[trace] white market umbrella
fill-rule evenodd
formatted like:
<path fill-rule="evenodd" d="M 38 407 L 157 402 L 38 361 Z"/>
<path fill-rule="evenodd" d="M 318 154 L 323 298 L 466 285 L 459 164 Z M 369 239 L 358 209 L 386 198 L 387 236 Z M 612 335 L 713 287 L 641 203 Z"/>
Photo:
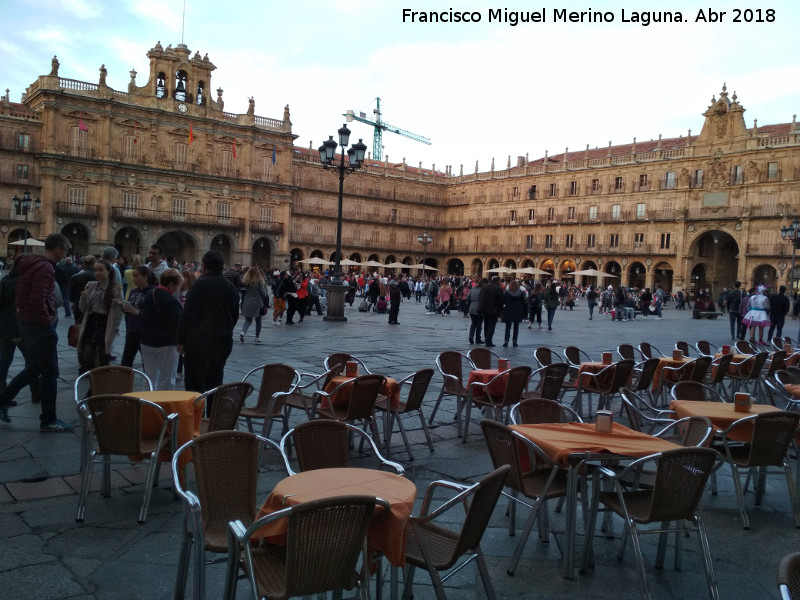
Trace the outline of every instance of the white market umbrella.
<path fill-rule="evenodd" d="M 314 257 L 306 259 L 297 262 L 313 265 L 332 265 L 333 262 L 317 257 Z"/>
<path fill-rule="evenodd" d="M 585 269 L 587 270 L 574 271 L 569 274 L 576 276 L 585 276 L 601 278 L 617 278 L 617 276 L 594 269 Z"/>
<path fill-rule="evenodd" d="M 361 263 L 348 259 L 344 259 L 340 261 L 340 265 L 343 266 L 361 266 Z"/>
<path fill-rule="evenodd" d="M 389 265 L 386 265 L 377 261 L 371 260 L 364 263 L 362 263 L 362 266 L 368 267 L 372 267 L 383 268 L 387 267 Z"/>
<path fill-rule="evenodd" d="M 531 267 L 527 267 L 525 268 L 517 269 L 515 272 L 518 274 L 541 275 L 546 275 L 550 276 L 551 274 L 550 272 L 542 270 L 537 268 Z"/>
<path fill-rule="evenodd" d="M 515 271 L 506 267 L 495 267 L 497 268 L 488 269 L 484 272 L 486 273 L 490 273 L 507 274 Z"/>
<path fill-rule="evenodd" d="M 12 242 L 7 245 L 14 246 L 25 246 L 27 241 L 27 246 L 32 247 L 44 247 L 45 243 L 36 239 L 32 238 L 28 238 L 27 240 L 20 240 Z"/>
<path fill-rule="evenodd" d="M 385 267 L 389 269 L 403 269 L 410 268 L 411 266 L 404 263 L 397 262 L 393 262 L 393 263 L 386 264 Z M 427 266 L 426 269 L 428 268 Z"/>
<path fill-rule="evenodd" d="M 405 268 L 421 270 L 430 271 L 438 271 L 438 269 L 433 267 L 429 265 L 424 265 L 421 263 L 413 265 L 405 265 L 404 269 Z"/>

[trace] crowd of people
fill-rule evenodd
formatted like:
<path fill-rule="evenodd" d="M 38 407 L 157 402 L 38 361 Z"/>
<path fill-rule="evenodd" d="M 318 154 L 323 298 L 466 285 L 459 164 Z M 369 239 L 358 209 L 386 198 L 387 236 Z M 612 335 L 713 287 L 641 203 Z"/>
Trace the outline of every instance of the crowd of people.
<path fill-rule="evenodd" d="M 111 353 L 124 316 L 125 336 L 120 365 L 132 367 L 138 354 L 156 390 L 173 390 L 181 377 L 186 390 L 204 392 L 221 384 L 240 314 L 244 319 L 237 338 L 244 344 L 253 326 L 255 344 L 261 343 L 263 318 L 272 310 L 272 326 L 302 324 L 307 315 L 322 315 L 331 274 L 327 271 L 281 270 L 236 264 L 226 267 L 221 253 L 209 250 L 200 263 L 175 260 L 158 244 L 151 245 L 146 258 L 136 254 L 128 260 L 110 246 L 98 256 L 72 256 L 67 237 L 54 233 L 46 239 L 44 254 L 18 254 L 8 275 L 0 282 L 0 419 L 9 421 L 8 411 L 19 391 L 29 384 L 34 402 L 42 403 L 41 430 L 47 432 L 72 429 L 55 415 L 55 382 L 58 375 L 57 342 L 57 308 L 63 306 L 65 317 L 75 319 L 77 362 L 81 373 L 117 360 Z M 397 325 L 402 301 L 424 303 L 425 315 L 447 316 L 460 313 L 470 320 L 467 341 L 493 347 L 497 322 L 505 323 L 503 346 L 517 346 L 521 322 L 552 330 L 557 310 L 573 310 L 585 300 L 590 321 L 597 313 L 622 322 L 651 317 L 662 320 L 664 303 L 675 300 L 677 310 L 693 310 L 696 316 L 729 312 L 732 339 L 745 339 L 749 329 L 751 342 L 766 345 L 775 332 L 779 338 L 792 305 L 783 285 L 772 295 L 762 286 L 742 291 L 740 282 L 720 293 L 716 306 L 710 288 L 697 289 L 692 307 L 690 295 L 683 288 L 670 295 L 657 283 L 654 288 L 628 288 L 622 285 L 579 286 L 568 280 L 533 281 L 463 276 L 416 276 L 362 271 L 342 274 L 346 303 L 352 308 L 359 297 L 358 310 L 387 314 L 389 325 Z M 6 385 L 7 375 L 17 347 L 25 358 L 25 368 Z M 798 316 L 800 300 L 794 301 L 793 315 Z"/>

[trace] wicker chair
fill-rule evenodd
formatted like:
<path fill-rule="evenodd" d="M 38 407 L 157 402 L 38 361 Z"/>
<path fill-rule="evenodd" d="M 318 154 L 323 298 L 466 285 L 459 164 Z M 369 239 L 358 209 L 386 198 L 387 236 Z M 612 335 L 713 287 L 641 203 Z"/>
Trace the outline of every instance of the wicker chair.
<path fill-rule="evenodd" d="M 207 561 L 206 553 L 223 554 L 228 553 L 227 530 L 229 522 L 237 519 L 248 525 L 252 522 L 257 511 L 258 458 L 261 445 L 269 445 L 279 453 L 278 445 L 272 441 L 252 433 L 224 430 L 201 435 L 179 449 L 172 460 L 173 485 L 184 502 L 185 518 L 174 595 L 175 600 L 184 598 L 192 552 L 194 548 L 194 598 L 199 599 L 205 598 L 205 572 Z M 191 450 L 196 484 L 191 490 L 183 487 L 178 456 Z"/>
<path fill-rule="evenodd" d="M 699 340 L 695 345 L 697 350 L 700 355 L 711 356 L 720 353 L 720 349 L 715 345 L 705 340 Z"/>
<path fill-rule="evenodd" d="M 130 456 L 135 456 L 147 461 L 148 472 L 144 486 L 144 497 L 138 519 L 140 523 L 145 522 L 149 505 L 151 494 L 159 468 L 158 455 L 163 450 L 169 450 L 174 454 L 176 449 L 177 415 L 167 415 L 165 411 L 155 403 L 129 396 L 114 394 L 93 396 L 80 402 L 78 406 L 78 413 L 85 419 L 90 417 L 93 436 L 97 442 L 97 449 L 93 449 L 88 456 L 88 461 L 83 474 L 81 491 L 76 517 L 77 522 L 84 522 L 86 504 L 91 482 L 93 466 L 97 457 L 101 457 L 103 464 L 102 496 L 110 498 L 110 472 L 111 456 L 125 456 L 123 460 L 116 462 L 131 463 Z M 158 414 L 162 420 L 158 433 L 153 435 L 143 433 L 141 425 L 143 407 Z M 168 436 L 170 429 L 173 434 Z"/>
<path fill-rule="evenodd" d="M 315 391 L 316 413 L 318 418 L 329 419 L 349 423 L 361 423 L 365 432 L 369 426 L 376 444 L 380 444 L 380 434 L 375 420 L 374 407 L 380 392 L 385 383 L 386 379 L 383 375 L 369 374 L 356 377 L 343 382 L 329 392 L 323 391 Z M 337 404 L 332 401 L 340 392 L 350 395 L 346 403 Z"/>
<path fill-rule="evenodd" d="M 548 347 L 544 346 L 539 346 L 534 351 L 534 356 L 540 368 L 555 362 L 561 362 L 560 356 Z"/>
<path fill-rule="evenodd" d="M 570 366 L 575 368 L 579 367 L 581 362 L 593 362 L 592 358 L 588 353 L 576 346 L 568 346 L 564 349 L 563 353 L 566 360 L 570 365 Z"/>
<path fill-rule="evenodd" d="M 800 419 L 800 414 L 786 411 L 777 411 L 752 415 L 739 419 L 722 432 L 726 460 L 730 464 L 738 499 L 743 528 L 750 529 L 750 524 L 745 504 L 745 494 L 749 486 L 750 475 L 763 477 L 776 471 L 769 471 L 769 467 L 777 467 L 785 476 L 794 515 L 795 527 L 800 528 L 800 508 L 792 475 L 787 456 L 788 447 L 793 441 Z M 731 442 L 728 437 L 731 431 L 743 427 L 752 427 L 752 433 L 748 444 L 740 444 Z M 757 483 L 755 504 L 760 505 L 764 486 Z M 743 487 L 739 474 L 739 468 L 751 471 Z"/>
<path fill-rule="evenodd" d="M 784 362 L 787 356 L 786 350 L 780 349 L 773 352 L 769 357 L 765 366 L 764 372 L 762 374 L 763 379 L 769 379 L 779 370 L 785 370 L 786 366 Z"/>
<path fill-rule="evenodd" d="M 523 393 L 523 398 L 544 398 L 552 400 L 559 400 L 568 390 L 574 390 L 574 385 L 567 376 L 570 370 L 570 366 L 566 363 L 557 362 L 545 366 L 533 372 L 531 379 L 538 375 L 539 379 L 539 383 L 535 390 Z"/>
<path fill-rule="evenodd" d="M 691 447 L 673 450 L 638 459 L 619 472 L 603 467 L 598 467 L 598 473 L 615 487 L 610 491 L 599 483 L 593 486 L 594 496 L 586 528 L 587 534 L 584 546 L 583 571 L 586 571 L 592 556 L 593 539 L 597 513 L 600 502 L 623 519 L 626 527 L 618 557 L 623 558 L 627 537 L 630 536 L 636 557 L 639 579 L 643 598 L 650 598 L 639 535 L 657 533 L 663 542 L 658 545 L 656 568 L 662 568 L 666 549 L 666 533 L 675 532 L 677 541 L 686 532 L 693 530 L 698 534 L 710 597 L 718 600 L 719 594 L 708 542 L 703 522 L 697 511 L 707 480 L 717 465 L 719 454 L 712 449 Z M 630 487 L 629 482 L 636 479 L 639 472 L 652 462 L 656 463 L 652 484 L 640 489 Z M 643 529 L 639 526 L 657 522 L 662 526 L 654 530 Z M 675 556 L 675 569 L 680 570 L 680 553 L 678 544 Z M 686 521 L 691 522 L 692 528 L 687 527 Z M 675 526 L 670 528 L 669 523 L 675 521 Z"/>
<path fill-rule="evenodd" d="M 763 393 L 762 370 L 769 356 L 768 352 L 759 352 L 739 362 L 732 362 L 731 366 L 735 369 L 735 373 L 729 373 L 728 376 L 731 381 L 731 396 L 743 388 L 748 389 L 750 393 L 760 397 L 759 393 Z"/>
<path fill-rule="evenodd" d="M 647 342 L 641 342 L 638 347 L 644 359 L 652 358 L 666 355 L 662 352 L 655 346 Z"/>
<path fill-rule="evenodd" d="M 331 370 L 335 371 L 335 375 L 345 375 L 346 362 L 357 362 L 359 366 L 359 374 L 371 374 L 371 372 L 362 360 L 347 353 L 333 353 L 324 359 L 324 366 L 326 371 Z"/>
<path fill-rule="evenodd" d="M 389 502 L 370 496 L 337 496 L 303 503 L 265 516 L 247 526 L 240 520 L 232 521 L 229 526 L 228 547 L 228 566 L 225 589 L 225 598 L 234 598 L 237 572 L 241 568 L 249 580 L 254 598 L 287 598 L 355 588 L 368 585 L 368 578 L 356 568 L 366 544 L 366 537 L 376 506 L 381 506 L 384 511 L 390 510 Z M 289 522 L 285 545 L 251 543 L 255 533 L 267 523 L 284 518 Z"/>
<path fill-rule="evenodd" d="M 800 412 L 800 399 L 794 397 L 785 387 L 787 385 L 800 383 L 800 378 L 794 378 L 785 370 L 780 370 L 775 373 L 771 379 L 766 379 L 764 382 L 767 392 L 771 400 L 771 404 L 778 406 L 776 399 L 783 402 L 783 410 L 795 412 Z"/>
<path fill-rule="evenodd" d="M 467 395 L 467 391 L 464 381 L 465 368 L 471 370 L 472 363 L 466 355 L 456 351 L 446 351 L 439 354 L 436 359 L 436 366 L 443 379 L 442 387 L 427 423 L 432 424 L 437 411 L 444 396 L 451 396 L 456 398 L 456 413 L 455 418 L 458 422 L 458 430 L 460 435 L 461 427 L 461 414 Z"/>
<path fill-rule="evenodd" d="M 492 599 L 496 598 L 480 543 L 510 471 L 510 466 L 503 466 L 482 478 L 478 483 L 468 486 L 446 481 L 435 481 L 427 487 L 419 517 L 410 517 L 406 549 L 407 568 L 405 578 L 404 598 L 412 597 L 414 573 L 417 567 L 428 569 L 438 600 L 446 599 L 443 583 L 452 575 L 458 572 L 471 561 L 476 561 L 483 584 L 486 598 Z M 456 531 L 437 525 L 433 521 L 453 508 L 469 503 L 461 529 Z M 438 488 L 449 488 L 459 493 L 433 511 L 429 512 L 434 493 Z M 467 553 L 472 553 L 463 563 L 441 578 L 438 572 L 449 570 Z"/>
<path fill-rule="evenodd" d="M 622 399 L 622 408 L 621 413 L 624 413 L 628 420 L 629 426 L 631 429 L 652 434 L 657 427 L 662 428 L 670 425 L 675 422 L 675 412 L 670 410 L 659 410 L 654 408 L 642 399 L 641 395 L 625 386 L 620 392 Z"/>
<path fill-rule="evenodd" d="M 707 375 L 707 383 L 716 390 L 718 394 L 722 396 L 727 400 L 728 398 L 728 391 L 725 386 L 725 380 L 729 373 L 730 366 L 734 357 L 734 354 L 723 354 L 718 357 L 713 359 L 710 371 Z"/>
<path fill-rule="evenodd" d="M 475 347 L 468 351 L 467 356 L 475 369 L 490 369 L 497 364 L 497 360 L 501 358 L 500 355 L 488 348 L 484 347 Z"/>
<path fill-rule="evenodd" d="M 526 398 L 512 407 L 510 413 L 510 421 L 514 424 L 530 424 L 553 423 L 582 422 L 581 417 L 572 409 L 552 399 L 542 398 Z"/>
<path fill-rule="evenodd" d="M 650 404 L 655 404 L 655 399 L 652 391 L 653 381 L 655 374 L 660 362 L 658 358 L 645 359 L 639 366 L 639 370 L 634 370 L 635 381 L 632 385 L 632 390 L 638 394 L 645 394 L 648 398 Z"/>
<path fill-rule="evenodd" d="M 286 463 L 287 470 L 290 475 L 300 472 L 326 468 L 346 468 L 350 466 L 349 450 L 351 436 L 358 436 L 371 448 L 380 470 L 390 469 L 401 475 L 405 472 L 403 466 L 387 459 L 382 455 L 376 443 L 367 435 L 356 427 L 340 421 L 322 419 L 300 423 L 284 435 L 280 443 L 280 450 Z M 294 447 L 297 464 L 296 472 L 288 460 L 287 447 L 291 442 Z"/>
<path fill-rule="evenodd" d="M 617 353 L 621 359 L 626 360 L 632 360 L 635 362 L 639 359 L 645 358 L 639 350 L 634 346 L 630 344 L 620 344 L 617 348 Z"/>
<path fill-rule="evenodd" d="M 705 381 L 712 362 L 712 357 L 700 356 L 692 360 L 693 368 L 689 380 L 692 381 L 704 382 Z"/>
<path fill-rule="evenodd" d="M 566 471 L 552 461 L 532 442 L 503 424 L 488 420 L 482 420 L 481 425 L 493 465 L 496 469 L 507 465 L 511 467 L 505 484 L 511 489 L 509 536 L 515 535 L 515 524 L 516 502 L 532 509 L 507 568 L 508 575 L 513 575 L 538 515 L 541 511 L 540 536 L 543 542 L 548 542 L 546 500 L 566 497 L 567 483 Z M 521 456 L 521 448 L 526 448 L 530 456 L 530 466 L 523 467 Z M 533 505 L 519 499 L 518 494 L 533 502 Z"/>
<path fill-rule="evenodd" d="M 782 600 L 800 600 L 800 553 L 792 553 L 784 557 L 781 561 L 778 568 L 777 581 Z"/>
<path fill-rule="evenodd" d="M 598 410 L 606 407 L 610 408 L 613 396 L 619 393 L 622 388 L 628 384 L 633 370 L 634 364 L 633 360 L 623 359 L 606 367 L 597 373 L 582 373 L 577 383 L 577 392 L 572 408 L 583 418 L 583 394 L 586 393 L 590 395 L 595 393 L 599 395 Z"/>
<path fill-rule="evenodd" d="M 529 366 L 521 365 L 501 372 L 490 381 L 485 383 L 475 381 L 470 384 L 466 402 L 463 442 L 467 442 L 472 406 L 474 404 L 487 411 L 492 411 L 499 422 L 503 420 L 503 411 L 508 412 L 512 406 L 520 401 L 527 387 L 532 371 Z M 505 384 L 502 396 L 493 396 L 490 390 L 492 385 L 501 380 L 505 377 Z M 475 393 L 480 389 L 484 392 L 481 396 Z M 507 413 L 505 419 L 506 423 L 508 419 Z"/>
<path fill-rule="evenodd" d="M 706 401 L 721 402 L 726 402 L 726 398 L 717 392 L 713 387 L 703 383 L 689 380 L 676 383 L 671 389 L 670 394 L 672 400 Z"/>
<path fill-rule="evenodd" d="M 792 343 L 790 342 L 785 342 L 783 337 L 774 337 L 770 339 L 771 345 L 774 350 L 785 350 L 785 343 Z"/>
<path fill-rule="evenodd" d="M 680 350 L 685 357 L 690 357 L 693 350 L 686 341 L 677 341 L 675 344 L 675 349 Z"/>
<path fill-rule="evenodd" d="M 397 406 L 392 406 L 389 398 L 385 396 L 379 396 L 375 404 L 375 410 L 383 413 L 384 435 L 384 440 L 386 456 L 390 457 L 391 437 L 395 420 L 398 425 L 402 437 L 410 460 L 414 460 L 407 434 L 402 422 L 404 417 L 414 413 L 418 415 L 430 452 L 434 451 L 432 440 L 422 410 L 422 403 L 434 373 L 433 369 L 423 369 L 406 377 L 398 382 L 399 386 L 408 385 L 408 392 L 405 401 L 401 400 Z"/>
<path fill-rule="evenodd" d="M 285 393 L 279 393 L 283 400 L 284 411 L 288 421 L 291 417 L 291 409 L 297 409 L 302 410 L 306 415 L 307 419 L 313 419 L 315 415 L 314 393 L 325 389 L 336 374 L 336 370 L 329 370 L 321 374 L 317 374 L 298 372 L 299 380 L 291 392 Z"/>
<path fill-rule="evenodd" d="M 257 400 L 255 406 L 242 408 L 240 417 L 244 419 L 249 431 L 253 432 L 253 420 L 262 420 L 261 436 L 269 438 L 273 421 L 278 421 L 282 422 L 281 437 L 289 428 L 288 411 L 284 410 L 284 397 L 293 393 L 301 378 L 297 372 L 289 365 L 278 363 L 274 363 L 261 366 L 251 370 L 242 378 L 243 382 L 252 376 L 260 372 L 261 376 Z"/>
<path fill-rule="evenodd" d="M 754 355 L 760 351 L 758 346 L 754 346 L 750 341 L 744 340 L 738 340 L 735 344 L 735 348 L 737 353 L 742 354 Z"/>
<path fill-rule="evenodd" d="M 239 382 L 222 385 L 206 392 L 193 400 L 196 405 L 209 399 L 213 399 L 210 417 L 201 419 L 199 430 L 201 434 L 217 431 L 236 429 L 239 420 L 239 416 L 246 399 L 253 391 L 253 386 L 248 383 Z"/>
<path fill-rule="evenodd" d="M 153 383 L 143 371 L 127 367 L 110 365 L 110 366 L 97 367 L 78 376 L 73 385 L 75 406 L 80 403 L 83 398 L 87 398 L 93 395 L 123 394 L 135 391 L 135 383 L 137 377 L 141 379 L 145 390 L 153 391 Z M 82 432 L 81 443 L 80 468 L 82 474 L 88 459 L 92 434 L 92 429 L 90 415 L 81 413 Z M 89 387 L 85 392 L 81 389 L 83 381 L 88 381 Z"/>
<path fill-rule="evenodd" d="M 660 374 L 659 387 L 655 395 L 656 405 L 666 405 L 668 393 L 672 386 L 679 382 L 691 380 L 694 367 L 695 359 L 681 364 L 674 367 L 668 365 L 663 367 Z"/>

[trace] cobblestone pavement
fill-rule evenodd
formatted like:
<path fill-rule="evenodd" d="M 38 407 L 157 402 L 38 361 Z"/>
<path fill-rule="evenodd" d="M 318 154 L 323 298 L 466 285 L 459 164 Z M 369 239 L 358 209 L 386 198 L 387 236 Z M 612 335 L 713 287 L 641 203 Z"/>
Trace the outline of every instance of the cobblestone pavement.
<path fill-rule="evenodd" d="M 76 524 L 80 433 L 43 435 L 38 432 L 38 408 L 31 403 L 26 389 L 19 398 L 20 405 L 9 412 L 14 422 L 0 426 L 0 597 L 4 599 L 158 599 L 172 597 L 183 509 L 172 497 L 167 469 L 162 469 L 161 484 L 154 492 L 146 525 L 136 524 L 144 470 L 124 467 L 114 471 L 112 498 L 104 500 L 97 492 L 100 478 L 97 472 L 84 523 Z M 348 323 L 327 323 L 315 315 L 292 327 L 265 325 L 259 346 L 253 343 L 252 333 L 242 345 L 237 338 L 226 372 L 226 381 L 238 380 L 253 367 L 270 362 L 285 362 L 302 371 L 321 372 L 322 359 L 332 351 L 347 351 L 363 359 L 372 371 L 399 378 L 422 367 L 433 367 L 437 352 L 448 349 L 468 351 L 467 332 L 469 321 L 456 312 L 449 316 L 427 316 L 421 303 L 403 302 L 399 316 L 400 326 L 388 326 L 387 316 L 347 309 Z M 770 477 L 763 506 L 754 510 L 749 496 L 752 531 L 742 530 L 728 468 L 719 471 L 719 494 L 704 496 L 704 515 L 722 598 L 778 598 L 774 572 L 782 555 L 800 549 L 800 532 L 794 528 L 785 483 Z M 542 544 L 534 534 L 528 543 L 515 576 L 506 574 L 506 566 L 517 539 L 508 537 L 504 501 L 500 502 L 482 544 L 499 598 L 606 598 L 637 597 L 638 585 L 631 548 L 620 562 L 616 557 L 621 527 L 617 521 L 614 541 L 600 535 L 595 542 L 596 567 L 570 581 L 561 576 L 564 517 L 550 504 L 550 519 L 557 543 Z M 614 349 L 621 343 L 649 341 L 667 353 L 678 339 L 706 339 L 720 346 L 729 340 L 728 316 L 715 321 L 692 321 L 690 311 L 665 310 L 662 321 L 652 317 L 619 324 L 600 314 L 590 321 L 584 303 L 572 311 L 558 310 L 553 330 L 521 327 L 519 348 L 502 348 L 502 322 L 495 337 L 496 349 L 514 364 L 533 364 L 533 349 L 542 344 L 561 351 L 566 345 L 576 344 L 598 358 L 601 351 Z M 492 469 L 477 422 L 466 445 L 456 438 L 453 403 L 444 402 L 433 429 L 435 452 L 429 453 L 420 429 L 410 421 L 415 462 L 408 461 L 399 435 L 394 437 L 392 458 L 405 464 L 408 477 L 417 485 L 419 499 L 429 481 L 441 478 L 472 482 Z M 652 595 L 659 598 L 707 598 L 701 560 L 695 538 L 684 542 L 683 571 L 674 572 L 669 555 L 663 570 L 654 569 L 655 544 L 648 540 L 643 543 Z M 71 385 L 77 375 L 75 351 L 66 345 L 67 319 L 59 324 L 61 377 L 58 408 L 60 418 L 77 424 Z M 450 599 L 483 598 L 476 567 L 470 566 L 447 583 Z M 208 570 L 208 598 L 220 598 L 225 568 L 218 564 Z M 434 597 L 425 573 L 416 572 L 416 598 Z M 272 469 L 260 475 L 260 499 L 268 493 L 280 473 Z M 437 373 L 427 394 L 428 413 L 442 381 Z M 787 333 L 795 335 L 796 320 L 787 324 Z M 526 509 L 521 509 L 517 527 L 525 521 Z M 239 594 L 249 593 L 245 582 L 240 583 Z M 578 548 L 582 548 L 583 532 L 579 525 Z M 120 356 L 123 341 L 119 338 L 115 350 Z M 18 358 L 12 369 L 12 376 L 21 366 Z"/>

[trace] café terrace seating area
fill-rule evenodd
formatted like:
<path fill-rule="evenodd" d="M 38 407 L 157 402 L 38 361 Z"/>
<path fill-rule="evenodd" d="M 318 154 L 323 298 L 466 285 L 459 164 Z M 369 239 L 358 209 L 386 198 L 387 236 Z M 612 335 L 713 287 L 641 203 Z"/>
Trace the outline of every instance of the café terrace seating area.
<path fill-rule="evenodd" d="M 614 551 L 635 574 L 636 585 L 623 596 L 651 598 L 651 581 L 664 565 L 668 546 L 675 555 L 667 562 L 678 570 L 686 559 L 696 564 L 689 572 L 671 571 L 672 578 L 691 578 L 698 597 L 720 598 L 714 563 L 714 533 L 704 523 L 704 500 L 716 496 L 720 479 L 733 480 L 739 519 L 729 527 L 751 529 L 750 513 L 781 488 L 765 486 L 767 476 L 779 475 L 790 502 L 788 522 L 799 528 L 800 348 L 794 339 L 775 339 L 771 348 L 742 345 L 716 347 L 705 340 L 680 341 L 667 350 L 648 343 L 620 345 L 615 352 L 568 346 L 562 351 L 539 345 L 526 362 L 479 349 L 442 351 L 428 367 L 413 373 L 381 373 L 366 359 L 340 351 L 323 358 L 316 372 L 301 372 L 284 363 L 266 364 L 248 372 L 241 383 L 229 383 L 201 395 L 182 391 L 154 391 L 142 373 L 120 367 L 101 368 L 74 385 L 75 404 L 82 426 L 80 464 L 83 475 L 76 520 L 90 523 L 101 496 L 116 501 L 109 485 L 111 458 L 149 464 L 138 521 L 145 522 L 156 486 L 169 488 L 184 505 L 183 533 L 175 545 L 174 597 L 204 598 L 211 587 L 232 598 L 237 590 L 258 597 L 290 597 L 342 590 L 365 597 L 409 597 L 415 584 L 431 586 L 437 598 L 460 596 L 445 583 L 452 576 L 471 579 L 491 599 L 505 577 L 536 578 L 524 565 L 536 546 L 557 547 L 548 577 L 559 575 L 577 585 L 594 569 L 599 557 Z M 418 488 L 413 476 L 418 453 L 453 455 L 447 446 L 466 443 L 480 438 L 492 468 L 472 482 L 440 480 Z M 502 571 L 488 569 L 481 545 L 489 520 L 506 522 L 510 559 Z M 158 463 L 171 464 L 171 485 L 157 478 Z M 452 438 L 431 435 L 430 428 L 454 425 Z M 103 482 L 98 492 L 91 488 L 93 470 L 100 463 Z M 644 544 L 641 536 L 658 532 L 658 544 Z M 208 567 L 216 561 L 225 565 L 224 572 Z"/>

